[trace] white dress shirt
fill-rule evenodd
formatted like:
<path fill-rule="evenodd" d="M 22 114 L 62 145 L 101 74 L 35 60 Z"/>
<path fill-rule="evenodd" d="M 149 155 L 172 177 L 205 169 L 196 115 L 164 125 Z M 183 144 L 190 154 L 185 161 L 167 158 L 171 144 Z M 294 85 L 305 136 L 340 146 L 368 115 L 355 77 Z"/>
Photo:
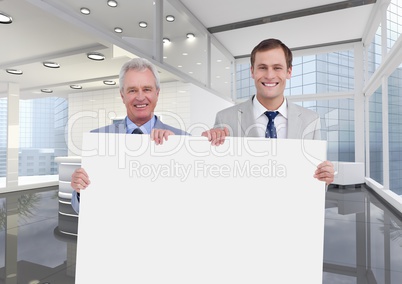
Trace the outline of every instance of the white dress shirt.
<path fill-rule="evenodd" d="M 265 114 L 266 111 L 279 111 L 278 115 L 275 117 L 274 122 L 277 134 L 277 138 L 281 138 L 286 139 L 287 137 L 287 122 L 288 118 L 287 113 L 287 102 L 286 97 L 282 104 L 278 109 L 274 110 L 268 110 L 254 97 L 253 101 L 253 105 L 254 117 L 257 125 L 257 129 L 259 137 L 265 137 L 266 127 L 268 123 L 268 118 Z"/>

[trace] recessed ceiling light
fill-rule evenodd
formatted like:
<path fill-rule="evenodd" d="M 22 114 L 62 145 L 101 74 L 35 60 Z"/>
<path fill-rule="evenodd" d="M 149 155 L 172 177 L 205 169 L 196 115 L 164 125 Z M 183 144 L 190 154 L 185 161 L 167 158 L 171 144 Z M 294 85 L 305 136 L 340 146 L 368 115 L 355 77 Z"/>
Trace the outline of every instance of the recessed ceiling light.
<path fill-rule="evenodd" d="M 100 61 L 105 59 L 105 56 L 103 54 L 96 52 L 91 52 L 87 54 L 87 56 L 88 58 L 93 60 Z"/>
<path fill-rule="evenodd" d="M 58 63 L 54 62 L 43 62 L 43 64 L 45 67 L 52 68 L 59 68 L 60 66 Z"/>
<path fill-rule="evenodd" d="M 163 38 L 163 43 L 166 44 L 170 43 L 170 39 L 168 38 Z"/>
<path fill-rule="evenodd" d="M 118 3 L 116 1 L 112 0 L 108 0 L 107 2 L 108 6 L 113 7 L 117 7 Z"/>
<path fill-rule="evenodd" d="M 106 80 L 102 82 L 106 85 L 114 85 L 117 83 L 114 81 L 110 80 Z"/>
<path fill-rule="evenodd" d="M 172 15 L 168 15 L 167 14 L 166 19 L 168 22 L 173 22 L 175 19 L 176 18 Z"/>
<path fill-rule="evenodd" d="M 12 17 L 2 12 L 0 12 L 0 23 L 3 24 L 11 24 L 12 22 Z"/>
<path fill-rule="evenodd" d="M 82 86 L 80 85 L 70 85 L 70 88 L 73 89 L 82 89 Z"/>
<path fill-rule="evenodd" d="M 17 75 L 21 75 L 23 74 L 22 70 L 12 69 L 6 69 L 6 72 L 10 74 Z"/>
<path fill-rule="evenodd" d="M 90 13 L 90 9 L 84 7 L 83 6 L 80 10 L 82 14 L 87 15 L 91 14 Z"/>
<path fill-rule="evenodd" d="M 46 93 L 53 93 L 53 90 L 49 89 L 41 89 L 41 92 Z"/>
<path fill-rule="evenodd" d="M 115 27 L 114 30 L 116 33 L 122 33 L 123 31 L 123 29 L 119 27 Z"/>
<path fill-rule="evenodd" d="M 187 56 L 189 54 L 185 52 L 181 54 L 184 56 Z"/>
<path fill-rule="evenodd" d="M 186 37 L 189 39 L 195 38 L 195 35 L 192 33 L 187 33 Z"/>
<path fill-rule="evenodd" d="M 140 23 L 139 21 L 139 26 L 142 28 L 146 28 L 148 25 L 146 22 L 142 21 Z"/>

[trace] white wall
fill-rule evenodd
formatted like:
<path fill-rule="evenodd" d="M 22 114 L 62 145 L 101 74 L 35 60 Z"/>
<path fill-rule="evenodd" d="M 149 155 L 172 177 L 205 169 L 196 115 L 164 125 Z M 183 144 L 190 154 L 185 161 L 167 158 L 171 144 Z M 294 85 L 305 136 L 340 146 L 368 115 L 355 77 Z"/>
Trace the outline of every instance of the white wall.
<path fill-rule="evenodd" d="M 214 123 L 216 112 L 233 104 L 192 84 L 179 82 L 162 83 L 157 106 L 155 112 L 161 119 L 165 123 L 188 131 L 193 135 L 199 135 L 206 129 L 212 128 Z M 81 156 L 82 134 L 96 128 L 110 124 L 114 118 L 124 118 L 126 115 L 126 110 L 120 96 L 118 87 L 112 89 L 90 92 L 82 92 L 69 95 L 69 111 L 68 132 L 68 140 L 69 156 Z"/>
<path fill-rule="evenodd" d="M 191 123 L 189 128 L 192 135 L 200 135 L 205 129 L 209 129 L 214 126 L 215 118 L 217 112 L 234 104 L 220 97 L 194 85 L 191 85 L 189 90 L 190 94 L 191 106 L 191 115 L 190 119 Z"/>

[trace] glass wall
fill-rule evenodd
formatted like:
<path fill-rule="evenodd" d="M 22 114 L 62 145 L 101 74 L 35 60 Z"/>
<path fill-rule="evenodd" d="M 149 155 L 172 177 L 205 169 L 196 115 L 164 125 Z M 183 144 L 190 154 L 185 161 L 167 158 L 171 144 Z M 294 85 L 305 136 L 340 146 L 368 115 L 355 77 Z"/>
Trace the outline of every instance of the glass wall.
<path fill-rule="evenodd" d="M 337 52 L 299 57 L 295 57 L 293 61 L 293 67 L 292 76 L 287 85 L 285 95 L 316 94 L 332 92 L 339 92 L 353 90 L 354 86 L 354 58 L 353 51 L 349 50 L 347 51 Z"/>
<path fill-rule="evenodd" d="M 331 161 L 355 162 L 355 151 L 354 147 L 355 143 L 354 121 L 353 99 L 337 99 L 335 100 L 314 101 L 298 103 L 299 105 L 317 112 L 321 118 L 321 133 L 322 139 L 327 141 L 327 159 Z"/>
<path fill-rule="evenodd" d="M 399 37 L 402 31 L 402 0 L 392 0 L 387 9 L 387 49 L 390 50 Z"/>
<path fill-rule="evenodd" d="M 380 65 L 382 60 L 381 51 L 381 25 L 380 25 L 370 45 L 368 46 L 367 51 L 367 74 L 368 76 L 367 81 L 375 71 Z"/>
<path fill-rule="evenodd" d="M 5 98 L 0 98 L 0 188 L 5 187 L 6 182 L 5 178 L 6 176 L 6 172 L 7 150 L 7 99 Z"/>
<path fill-rule="evenodd" d="M 166 0 L 164 6 L 163 35 L 164 40 L 163 49 L 163 61 L 186 75 L 194 78 L 205 84 L 208 82 L 208 42 L 207 33 L 198 29 L 193 23 L 190 17 L 181 16 L 182 14 Z M 169 21 L 167 16 L 173 16 L 175 17 L 173 21 Z"/>
<path fill-rule="evenodd" d="M 66 100 L 61 98 L 40 98 L 42 99 L 20 100 L 20 140 L 19 163 L 19 176 L 50 175 L 58 174 L 58 167 L 53 158 L 59 156 L 67 156 L 67 146 L 64 134 L 68 116 L 68 105 Z"/>
<path fill-rule="evenodd" d="M 383 146 L 382 115 L 382 92 L 380 87 L 369 99 L 369 129 L 370 165 L 370 177 L 379 183 L 383 185 L 383 151 L 382 144 Z"/>
<path fill-rule="evenodd" d="M 389 131 L 389 151 L 390 187 L 391 190 L 399 195 L 402 195 L 402 121 L 402 69 L 398 67 L 391 75 L 388 80 L 388 99 Z"/>

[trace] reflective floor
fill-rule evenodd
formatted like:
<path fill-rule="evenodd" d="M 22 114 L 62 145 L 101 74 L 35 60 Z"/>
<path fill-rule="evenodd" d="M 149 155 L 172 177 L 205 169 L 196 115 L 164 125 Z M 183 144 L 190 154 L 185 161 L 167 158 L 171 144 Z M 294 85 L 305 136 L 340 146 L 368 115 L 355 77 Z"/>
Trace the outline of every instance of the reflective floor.
<path fill-rule="evenodd" d="M 402 219 L 370 193 L 370 190 L 364 187 L 354 187 L 340 188 L 330 187 L 327 193 L 326 206 L 323 276 L 323 283 L 327 284 L 334 283 L 338 284 L 343 283 L 402 283 Z M 57 186 L 17 193 L 0 194 L 0 284 L 36 284 L 40 283 L 63 284 L 74 284 L 76 253 L 76 239 L 75 235 L 77 223 L 77 218 L 58 214 L 61 207 L 65 213 L 65 204 L 59 202 Z M 295 221 L 300 222 L 297 218 L 297 212 L 295 212 Z M 295 241 L 297 241 L 297 232 L 295 232 Z"/>

